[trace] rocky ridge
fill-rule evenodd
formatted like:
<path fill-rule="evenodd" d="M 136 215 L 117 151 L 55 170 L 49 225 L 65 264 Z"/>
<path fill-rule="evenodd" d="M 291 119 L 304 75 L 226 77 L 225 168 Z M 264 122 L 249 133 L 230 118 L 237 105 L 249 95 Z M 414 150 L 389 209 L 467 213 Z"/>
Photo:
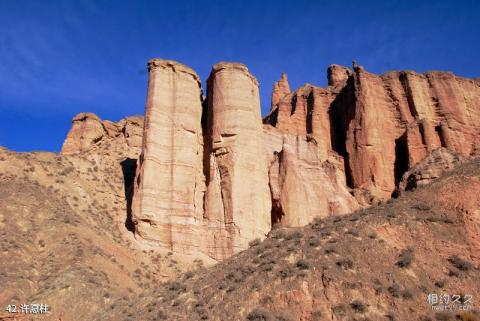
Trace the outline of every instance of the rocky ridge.
<path fill-rule="evenodd" d="M 186 254 L 201 252 L 216 260 L 222 260 L 245 248 L 252 239 L 264 237 L 272 228 L 303 226 L 317 216 L 343 215 L 387 200 L 406 188 L 405 181 L 419 180 L 422 174 L 412 174 L 415 166 L 423 161 L 432 178 L 437 177 L 444 169 L 430 171 L 436 159 L 445 157 L 448 164 L 440 168 L 451 168 L 457 160 L 470 158 L 479 152 L 480 126 L 474 121 L 480 117 L 480 84 L 474 80 L 459 77 L 447 72 L 429 72 L 421 75 L 411 71 L 391 72 L 379 76 L 368 72 L 359 65 L 351 69 L 333 64 L 328 69 L 328 86 L 324 88 L 308 84 L 292 92 L 285 74 L 273 86 L 271 112 L 261 121 L 257 81 L 243 64 L 221 62 L 214 66 L 207 82 L 207 97 L 203 96 L 200 78 L 191 68 L 177 62 L 155 59 L 148 62 L 149 81 L 142 149 L 137 166 L 132 205 L 132 221 L 137 236 L 150 244 Z M 62 153 L 82 152 L 100 138 L 110 135 L 104 123 L 94 117 L 76 116 Z M 119 137 L 135 137 L 134 142 L 141 142 L 137 127 L 135 134 L 121 135 L 127 130 L 113 131 Z M 128 119 L 114 128 L 127 128 Z"/>

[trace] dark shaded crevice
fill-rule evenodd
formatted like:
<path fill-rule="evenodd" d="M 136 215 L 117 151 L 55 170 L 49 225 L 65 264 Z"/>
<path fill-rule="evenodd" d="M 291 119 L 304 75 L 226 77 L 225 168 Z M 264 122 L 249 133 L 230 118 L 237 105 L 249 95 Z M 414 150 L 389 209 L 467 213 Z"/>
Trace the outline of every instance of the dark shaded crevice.
<path fill-rule="evenodd" d="M 402 84 L 402 88 L 403 88 L 411 116 L 414 117 L 418 117 L 418 113 L 416 112 L 415 103 L 414 105 L 413 95 L 409 85 L 408 82 L 406 74 L 402 72 L 399 76 L 400 83 Z"/>
<path fill-rule="evenodd" d="M 273 110 L 262 120 L 263 124 L 269 124 L 273 126 L 274 127 L 276 127 L 278 120 L 279 107 L 278 106 Z"/>
<path fill-rule="evenodd" d="M 439 138 L 441 145 L 441 147 L 446 147 L 446 142 L 443 131 L 441 125 L 437 125 L 439 126 L 435 126 L 435 131 L 437 134 Z"/>
<path fill-rule="evenodd" d="M 284 216 L 284 214 L 280 204 L 279 201 L 273 200 L 272 199 L 271 219 L 271 229 L 273 230 L 282 226 L 282 220 Z"/>
<path fill-rule="evenodd" d="M 127 158 L 121 162 L 122 170 L 124 178 L 124 186 L 125 196 L 127 208 L 127 213 L 125 222 L 125 226 L 129 232 L 134 232 L 134 224 L 132 218 L 132 201 L 134 189 L 133 190 L 136 171 L 137 163 L 136 159 Z"/>
<path fill-rule="evenodd" d="M 404 134 L 395 140 L 395 154 L 394 171 L 395 185 L 398 186 L 404 174 L 409 168 L 409 154 L 408 149 L 407 136 L 406 131 Z"/>
<path fill-rule="evenodd" d="M 356 102 L 355 101 L 355 92 L 354 77 L 350 76 L 347 80 L 345 85 L 331 104 L 329 109 L 330 133 L 332 149 L 341 156 L 343 157 L 346 177 L 346 183 L 348 187 L 353 188 L 353 180 L 351 172 L 349 157 L 346 146 L 347 134 L 350 123 L 355 117 Z"/>
<path fill-rule="evenodd" d="M 307 99 L 307 106 L 306 125 L 306 130 L 307 134 L 312 134 L 313 132 L 313 127 L 312 122 L 313 118 L 314 100 L 314 98 L 313 89 L 308 96 Z"/>
<path fill-rule="evenodd" d="M 298 99 L 296 94 L 292 97 L 291 104 L 291 111 L 290 115 L 293 115 L 295 113 L 297 105 L 297 99 Z"/>
<path fill-rule="evenodd" d="M 425 129 L 423 124 L 421 123 L 419 123 L 419 129 L 422 142 L 422 143 L 425 147 L 427 145 L 425 135 Z"/>

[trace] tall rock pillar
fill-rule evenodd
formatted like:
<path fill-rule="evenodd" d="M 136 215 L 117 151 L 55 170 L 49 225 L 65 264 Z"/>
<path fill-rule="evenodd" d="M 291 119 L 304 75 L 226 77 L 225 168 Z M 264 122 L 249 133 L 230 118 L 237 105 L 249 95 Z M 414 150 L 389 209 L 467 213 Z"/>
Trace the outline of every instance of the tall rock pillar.
<path fill-rule="evenodd" d="M 264 142 L 260 106 L 258 83 L 243 64 L 222 62 L 213 66 L 211 74 L 208 80 L 208 111 L 206 147 L 210 153 L 207 178 L 207 194 L 205 206 L 205 215 L 210 225 L 210 229 L 215 236 L 210 246 L 214 257 L 227 257 L 233 253 L 246 248 L 249 241 L 257 237 L 263 237 L 269 232 L 271 224 L 270 218 L 271 204 L 268 176 L 268 170 Z"/>
<path fill-rule="evenodd" d="M 202 166 L 203 156 L 203 144 L 201 122 L 202 109 L 201 102 L 202 93 L 200 79 L 193 70 L 182 64 L 167 60 L 154 59 L 148 62 L 149 76 L 142 151 L 137 167 L 132 206 L 132 219 L 135 226 L 136 234 L 142 238 L 181 253 L 190 253 L 196 250 L 200 233 L 196 230 L 203 215 L 204 178 Z"/>

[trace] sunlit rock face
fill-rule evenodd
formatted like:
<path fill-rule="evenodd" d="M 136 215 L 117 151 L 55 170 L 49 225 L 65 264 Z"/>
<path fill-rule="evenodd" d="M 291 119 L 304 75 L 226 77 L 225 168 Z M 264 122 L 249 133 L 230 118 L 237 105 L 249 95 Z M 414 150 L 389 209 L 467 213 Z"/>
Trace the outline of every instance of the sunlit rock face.
<path fill-rule="evenodd" d="M 243 64 L 222 62 L 213 66 L 208 82 L 208 104 L 206 137 L 208 157 L 208 168 L 206 172 L 207 190 L 205 201 L 205 216 L 214 231 L 218 231 L 217 225 L 225 229 L 225 235 L 219 235 L 221 243 L 228 246 L 221 251 L 226 251 L 225 255 L 229 255 L 248 246 L 248 242 L 257 237 L 264 237 L 270 230 L 271 225 L 270 218 L 271 202 L 268 178 L 268 169 L 263 137 L 263 133 L 260 110 L 260 101 L 257 81 Z M 214 251 L 219 251 L 219 246 L 213 243 Z"/>
<path fill-rule="evenodd" d="M 108 140 L 113 141 L 117 144 L 123 144 L 133 150 L 140 148 L 142 145 L 143 116 L 129 116 L 117 122 L 102 120 L 96 115 L 92 113 L 81 113 L 73 117 L 72 122 L 72 126 L 62 147 L 61 154 L 74 154 L 87 152 Z"/>
<path fill-rule="evenodd" d="M 196 73 L 188 67 L 173 61 L 154 59 L 148 63 L 149 76 L 142 151 L 137 167 L 132 208 L 133 218 L 137 235 L 142 238 L 179 252 L 191 253 L 199 246 L 199 222 L 203 216 L 203 195 L 205 188 L 203 169 L 203 143 L 201 123 L 202 107 L 202 96 L 200 80 Z"/>
<path fill-rule="evenodd" d="M 386 199 L 405 188 L 405 174 L 436 177 L 439 170 L 453 167 L 458 159 L 468 158 L 479 153 L 480 126 L 475 120 L 480 118 L 480 85 L 477 81 L 458 77 L 446 72 L 430 72 L 423 74 L 405 71 L 375 75 L 354 64 L 352 69 L 336 65 L 328 67 L 328 86 L 324 88 L 307 84 L 291 92 L 285 74 L 273 86 L 270 113 L 261 121 L 258 81 L 243 64 L 224 62 L 214 65 L 207 81 L 207 96 L 203 97 L 200 79 L 193 70 L 177 62 L 155 59 L 148 63 L 149 73 L 148 92 L 142 142 L 142 152 L 137 165 L 132 210 L 136 237 L 183 254 L 201 254 L 220 261 L 247 247 L 250 240 L 263 237 L 273 228 L 305 225 L 317 216 L 343 215 Z M 82 116 L 82 123 L 75 123 L 64 147 L 65 151 L 86 149 L 101 136 L 114 131 L 116 127 L 89 116 Z M 138 145 L 138 135 L 131 129 L 132 136 L 124 139 Z M 412 168 L 421 162 L 421 170 Z M 75 137 L 85 137 L 82 142 Z M 129 128 L 126 120 L 124 128 Z"/>

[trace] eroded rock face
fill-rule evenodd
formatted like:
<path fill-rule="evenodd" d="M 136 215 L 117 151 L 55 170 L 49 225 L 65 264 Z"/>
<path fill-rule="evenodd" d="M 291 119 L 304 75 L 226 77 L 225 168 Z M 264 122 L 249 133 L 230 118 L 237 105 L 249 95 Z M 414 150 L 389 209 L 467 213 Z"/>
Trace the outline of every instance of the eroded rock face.
<path fill-rule="evenodd" d="M 139 148 L 143 145 L 141 144 L 143 127 L 143 116 L 132 116 L 124 118 L 118 122 L 114 122 L 106 120 L 102 121 L 98 116 L 92 113 L 81 113 L 72 118 L 72 126 L 62 147 L 61 153 L 66 154 L 82 153 L 88 151 L 104 141 L 109 140 L 115 140 L 119 139 L 123 143 L 133 148 Z"/>
<path fill-rule="evenodd" d="M 404 174 L 399 186 L 400 191 L 411 190 L 419 186 L 425 185 L 440 177 L 446 171 L 454 169 L 456 166 L 465 161 L 465 158 L 441 146 L 433 151 Z"/>
<path fill-rule="evenodd" d="M 214 65 L 208 81 L 208 114 L 206 138 L 209 158 L 208 171 L 206 172 L 207 192 L 205 200 L 205 217 L 213 231 L 218 231 L 220 243 L 228 246 L 223 248 L 216 243 L 212 244 L 215 252 L 221 250 L 226 252 L 215 255 L 227 256 L 248 246 L 248 242 L 257 237 L 263 238 L 270 230 L 270 218 L 268 214 L 271 208 L 270 193 L 268 185 L 268 170 L 264 148 L 258 87 L 257 81 L 243 64 L 222 62 Z"/>
<path fill-rule="evenodd" d="M 129 146 L 142 146 L 142 152 L 137 165 L 132 208 L 136 236 L 153 244 L 186 254 L 201 253 L 217 260 L 222 260 L 247 247 L 250 240 L 264 237 L 273 227 L 306 225 L 315 217 L 346 214 L 389 198 L 398 191 L 429 182 L 464 159 L 480 153 L 480 125 L 476 122 L 480 117 L 480 85 L 477 81 L 458 77 L 450 73 L 432 72 L 422 74 L 406 71 L 374 75 L 355 65 L 353 69 L 332 64 L 328 70 L 328 86 L 324 88 L 307 84 L 290 93 L 286 74 L 273 85 L 271 112 L 261 122 L 258 82 L 243 64 L 224 62 L 214 65 L 207 83 L 207 98 L 203 98 L 200 80 L 191 68 L 173 61 L 154 59 L 149 62 L 148 94 L 143 135 L 140 130 L 142 117 L 130 117 L 117 123 L 102 121 L 92 114 L 81 114 L 76 117 L 63 149 L 63 153 L 82 152 L 113 136 Z"/>
<path fill-rule="evenodd" d="M 188 67 L 173 61 L 154 59 L 148 62 L 149 77 L 142 151 L 137 167 L 132 206 L 132 218 L 137 235 L 142 238 L 178 252 L 190 253 L 197 248 L 200 235 L 197 222 L 203 218 L 203 194 L 205 187 L 203 172 L 203 144 L 201 123 L 202 107 L 202 94 L 200 80 L 196 73 Z"/>
<path fill-rule="evenodd" d="M 327 159 L 323 158 L 322 147 L 313 140 L 299 136 L 284 134 L 271 126 L 265 125 L 264 129 L 267 152 L 269 159 L 269 182 L 271 191 L 272 203 L 271 218 L 273 227 L 283 226 L 287 227 L 307 225 L 315 217 L 324 217 L 332 215 L 341 215 L 350 213 L 359 208 L 359 204 L 346 185 L 346 179 L 343 170 L 343 159 L 332 153 Z"/>
<path fill-rule="evenodd" d="M 288 79 L 286 73 L 282 73 L 280 80 L 274 82 L 271 98 L 271 110 L 275 108 L 281 99 L 290 93 L 290 87 L 288 81 Z"/>
<path fill-rule="evenodd" d="M 388 73 L 380 76 L 365 71 L 363 67 L 355 67 L 353 71 L 347 68 L 333 65 L 328 68 L 329 87 L 325 88 L 316 87 L 308 84 L 285 96 L 263 121 L 277 128 L 282 132 L 314 139 L 324 160 L 333 152 L 342 157 L 345 165 L 344 170 L 347 185 L 353 189 L 353 193 L 362 204 L 366 205 L 378 200 L 389 198 L 399 183 L 403 174 L 434 150 L 443 147 L 464 157 L 478 154 L 480 127 L 476 121 L 480 115 L 480 87 L 476 81 L 455 76 L 447 72 L 429 72 L 421 75 L 410 71 Z"/>

